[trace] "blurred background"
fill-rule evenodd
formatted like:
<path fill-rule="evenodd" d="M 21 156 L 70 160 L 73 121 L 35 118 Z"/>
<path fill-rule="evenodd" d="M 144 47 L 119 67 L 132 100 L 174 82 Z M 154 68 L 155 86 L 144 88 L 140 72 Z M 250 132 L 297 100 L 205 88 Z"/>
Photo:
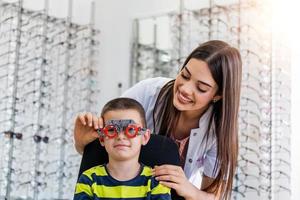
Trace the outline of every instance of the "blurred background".
<path fill-rule="evenodd" d="M 300 200 L 300 163 L 299 106 L 300 100 L 299 89 L 300 33 L 296 20 L 300 17 L 297 9 L 299 5 L 296 0 L 168 0 L 65 0 L 0 0 L 0 199 L 72 199 L 81 157 L 74 149 L 73 138 L 74 117 L 81 112 L 89 111 L 99 115 L 102 106 L 109 100 L 118 96 L 135 83 L 146 78 L 160 76 L 175 78 L 185 58 L 197 45 L 208 40 L 217 39 L 224 40 L 240 50 L 243 61 L 242 91 L 239 121 L 240 151 L 237 170 L 233 188 L 232 199 L 254 199 L 267 200 L 284 199 Z"/>

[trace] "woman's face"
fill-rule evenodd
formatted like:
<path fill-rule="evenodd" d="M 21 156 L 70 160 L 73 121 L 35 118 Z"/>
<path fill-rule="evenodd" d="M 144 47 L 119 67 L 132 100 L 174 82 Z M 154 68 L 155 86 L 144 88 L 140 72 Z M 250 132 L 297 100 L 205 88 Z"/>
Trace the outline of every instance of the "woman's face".
<path fill-rule="evenodd" d="M 218 90 L 218 86 L 214 80 L 208 66 L 204 61 L 192 58 L 183 69 L 177 76 L 174 85 L 174 91 L 173 89 L 174 94 L 173 103 L 176 108 L 180 111 L 188 111 L 198 113 L 202 113 L 207 107 L 213 99 L 219 100 L 222 96 L 215 96 Z"/>

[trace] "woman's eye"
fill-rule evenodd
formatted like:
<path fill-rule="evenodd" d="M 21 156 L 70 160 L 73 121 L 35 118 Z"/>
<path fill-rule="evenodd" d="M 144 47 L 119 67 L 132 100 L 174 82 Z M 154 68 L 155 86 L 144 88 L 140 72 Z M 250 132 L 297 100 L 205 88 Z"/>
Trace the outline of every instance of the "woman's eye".
<path fill-rule="evenodd" d="M 190 78 L 183 73 L 181 73 L 182 78 L 187 80 L 188 79 Z"/>
<path fill-rule="evenodd" d="M 196 88 L 199 89 L 197 90 L 203 93 L 207 92 L 207 90 L 204 90 L 200 88 Z"/>

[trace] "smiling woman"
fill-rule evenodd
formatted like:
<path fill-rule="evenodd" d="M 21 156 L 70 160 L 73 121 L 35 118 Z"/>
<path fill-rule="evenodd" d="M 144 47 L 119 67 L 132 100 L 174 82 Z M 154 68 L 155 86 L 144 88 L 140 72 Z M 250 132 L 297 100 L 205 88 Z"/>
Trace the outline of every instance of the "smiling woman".
<path fill-rule="evenodd" d="M 187 58 L 184 63 L 180 73 L 175 80 L 171 80 L 163 86 L 158 95 L 153 112 L 153 116 L 154 128 L 156 133 L 169 136 L 179 142 L 179 147 L 182 160 L 181 161 L 185 174 L 194 185 L 204 191 L 229 198 L 231 191 L 233 176 L 235 170 L 237 155 L 237 114 L 239 105 L 241 74 L 241 60 L 239 52 L 234 48 L 222 41 L 215 40 L 204 43 L 195 49 Z M 170 185 L 166 183 L 168 187 L 177 188 L 184 184 L 176 179 L 175 184 Z M 182 191 L 176 190 L 181 196 L 191 196 L 186 191 Z M 205 194 L 194 190 L 196 194 L 205 196 Z M 201 181 L 199 170 L 203 173 L 202 184 Z M 182 173 L 181 178 L 185 176 Z M 168 173 L 172 173 L 171 169 Z"/>

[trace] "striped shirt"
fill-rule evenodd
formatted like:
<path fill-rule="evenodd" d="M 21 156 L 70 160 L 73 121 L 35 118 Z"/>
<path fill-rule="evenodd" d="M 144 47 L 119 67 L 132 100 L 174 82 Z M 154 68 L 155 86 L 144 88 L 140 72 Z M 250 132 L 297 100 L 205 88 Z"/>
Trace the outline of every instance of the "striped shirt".
<path fill-rule="evenodd" d="M 139 175 L 132 179 L 127 181 L 119 181 L 115 179 L 108 173 L 106 169 L 106 165 L 100 165 L 85 171 L 80 177 L 76 185 L 74 200 L 91 200 L 89 199 L 98 200 L 102 200 L 106 199 L 113 200 L 118 199 L 141 200 L 171 200 L 170 189 L 162 185 L 152 177 L 152 171 L 150 167 L 142 165 Z"/>

